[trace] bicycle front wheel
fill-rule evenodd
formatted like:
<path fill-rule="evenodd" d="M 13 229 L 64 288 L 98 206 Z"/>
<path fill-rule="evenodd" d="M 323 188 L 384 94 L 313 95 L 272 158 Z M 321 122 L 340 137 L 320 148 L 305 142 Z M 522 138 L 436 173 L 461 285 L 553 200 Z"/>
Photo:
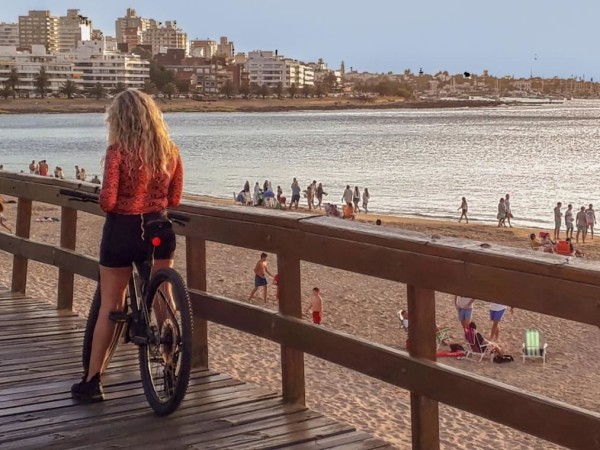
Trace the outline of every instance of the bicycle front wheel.
<path fill-rule="evenodd" d="M 159 270 L 151 277 L 147 291 L 148 327 L 148 343 L 139 347 L 140 374 L 145 395 L 151 407 L 158 416 L 165 416 L 175 411 L 183 399 L 188 387 L 192 363 L 192 338 L 193 322 L 190 302 L 184 282 L 178 272 L 170 268 Z"/>

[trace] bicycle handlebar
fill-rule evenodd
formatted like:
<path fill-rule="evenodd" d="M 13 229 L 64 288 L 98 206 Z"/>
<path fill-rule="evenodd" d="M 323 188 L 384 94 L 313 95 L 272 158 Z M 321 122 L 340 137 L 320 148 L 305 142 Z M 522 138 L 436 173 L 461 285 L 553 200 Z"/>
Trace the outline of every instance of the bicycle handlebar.
<path fill-rule="evenodd" d="M 99 203 L 98 196 L 94 194 L 78 191 L 67 189 L 60 189 L 59 194 L 71 197 L 69 200 L 86 202 Z M 188 216 L 178 213 L 167 211 L 167 215 L 170 220 L 177 223 L 182 226 L 185 226 L 185 222 L 189 222 L 191 220 Z"/>

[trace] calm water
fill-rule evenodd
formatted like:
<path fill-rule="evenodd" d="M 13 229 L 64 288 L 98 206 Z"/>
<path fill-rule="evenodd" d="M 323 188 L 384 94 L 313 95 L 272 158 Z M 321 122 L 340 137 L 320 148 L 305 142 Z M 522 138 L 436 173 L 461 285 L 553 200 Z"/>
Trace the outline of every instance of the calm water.
<path fill-rule="evenodd" d="M 456 217 L 461 197 L 467 196 L 472 220 L 494 222 L 499 197 L 510 192 L 515 224 L 541 226 L 552 224 L 552 209 L 557 201 L 574 203 L 575 207 L 592 202 L 600 204 L 600 188 L 596 177 L 600 170 L 600 102 L 572 102 L 556 105 L 472 109 L 263 113 L 259 114 L 175 113 L 165 115 L 173 137 L 180 147 L 186 171 L 186 191 L 228 198 L 240 190 L 245 182 L 272 180 L 273 186 L 280 184 L 289 198 L 291 178 L 296 176 L 304 187 L 313 179 L 323 182 L 329 201 L 339 202 L 346 183 L 370 188 L 372 212 L 441 218 Z M 101 160 L 106 144 L 106 131 L 101 113 L 63 115 L 0 115 L 0 162 L 6 170 L 26 171 L 30 160 L 48 159 L 51 169 L 61 164 L 67 176 L 74 177 L 74 164 L 78 164 L 92 174 L 101 174 Z"/>

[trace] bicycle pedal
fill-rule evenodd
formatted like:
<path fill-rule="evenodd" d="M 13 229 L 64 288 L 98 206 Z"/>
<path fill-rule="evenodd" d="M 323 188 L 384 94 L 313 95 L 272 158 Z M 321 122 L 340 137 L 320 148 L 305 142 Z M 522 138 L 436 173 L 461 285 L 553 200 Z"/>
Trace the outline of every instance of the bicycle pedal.
<path fill-rule="evenodd" d="M 110 312 L 109 315 L 109 319 L 114 322 L 120 323 L 124 323 L 125 322 L 129 319 L 129 317 L 128 313 L 124 312 Z"/>

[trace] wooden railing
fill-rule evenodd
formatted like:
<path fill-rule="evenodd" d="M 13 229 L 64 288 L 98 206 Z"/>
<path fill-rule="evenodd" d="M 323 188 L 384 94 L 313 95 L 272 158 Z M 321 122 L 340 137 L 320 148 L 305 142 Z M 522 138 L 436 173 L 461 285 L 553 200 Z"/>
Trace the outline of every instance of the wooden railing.
<path fill-rule="evenodd" d="M 288 402 L 305 403 L 304 352 L 410 391 L 413 449 L 439 449 L 438 401 L 558 444 L 575 449 L 600 449 L 600 414 L 589 411 L 436 363 L 435 324 L 435 291 L 474 297 L 587 324 L 600 325 L 600 271 L 596 264 L 578 262 L 516 249 L 509 249 L 458 239 L 427 236 L 417 233 L 286 212 L 185 203 L 177 209 L 190 217 L 190 223 L 177 231 L 186 237 L 187 282 L 193 306 L 196 329 L 194 356 L 197 365 L 209 366 L 208 320 L 281 344 L 281 370 L 283 399 Z M 14 255 L 12 290 L 24 292 L 27 286 L 27 262 L 32 260 L 59 267 L 58 308 L 72 308 L 74 274 L 97 280 L 98 261 L 74 251 L 78 210 L 101 216 L 102 212 L 96 204 L 71 201 L 58 192 L 64 187 L 95 193 L 95 186 L 29 175 L 0 172 L 0 193 L 18 197 L 16 235 L 0 234 L 0 248 Z M 410 354 L 352 336 L 309 324 L 301 319 L 301 260 L 407 284 L 408 308 L 411 312 Z M 206 241 L 276 253 L 281 276 L 279 312 L 206 293 Z M 32 200 L 62 207 L 60 248 L 29 240 Z"/>

